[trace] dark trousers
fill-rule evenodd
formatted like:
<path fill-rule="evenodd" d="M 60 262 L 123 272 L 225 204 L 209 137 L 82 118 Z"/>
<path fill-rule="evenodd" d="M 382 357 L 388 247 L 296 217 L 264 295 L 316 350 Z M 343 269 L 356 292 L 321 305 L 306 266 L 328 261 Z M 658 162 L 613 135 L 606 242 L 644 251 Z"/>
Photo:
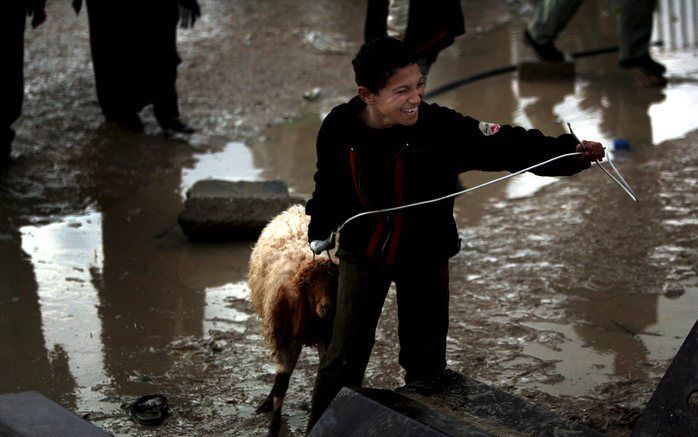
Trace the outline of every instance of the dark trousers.
<path fill-rule="evenodd" d="M 3 66 L 0 70 L 0 162 L 9 155 L 12 141 L 14 137 L 14 132 L 11 126 L 18 119 L 21 114 L 23 95 L 23 73 L 24 39 L 25 23 L 27 11 L 24 2 L 18 1 L 12 1 L 3 6 L 3 14 L 0 23 L 0 56 L 3 61 Z"/>
<path fill-rule="evenodd" d="M 153 104 L 155 115 L 159 122 L 165 122 L 179 117 L 176 87 L 177 67 L 181 61 L 177 53 L 176 42 L 178 11 L 176 2 L 169 0 L 150 0 L 143 2 L 132 0 L 87 0 L 91 48 L 98 102 L 107 121 L 117 121 L 133 117 L 149 104 Z"/>
<path fill-rule="evenodd" d="M 377 323 L 391 282 L 396 282 L 399 326 L 398 330 L 400 346 L 399 363 L 406 372 L 405 379 L 407 383 L 442 372 L 446 365 L 445 354 L 448 325 L 449 283 L 448 259 L 423 261 L 418 264 L 403 265 L 396 268 L 384 269 L 371 262 L 341 259 L 339 266 L 340 270 L 336 313 L 331 341 L 327 351 L 320 363 L 313 393 L 308 430 L 312 427 L 343 386 L 361 387 L 374 342 Z"/>

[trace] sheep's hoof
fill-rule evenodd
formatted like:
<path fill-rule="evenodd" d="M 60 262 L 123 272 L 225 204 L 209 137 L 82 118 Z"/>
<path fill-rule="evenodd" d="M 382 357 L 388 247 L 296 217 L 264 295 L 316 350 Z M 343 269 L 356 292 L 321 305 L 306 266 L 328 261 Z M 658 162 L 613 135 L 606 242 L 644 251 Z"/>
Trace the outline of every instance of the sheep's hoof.
<path fill-rule="evenodd" d="M 256 412 L 259 413 L 267 413 L 272 411 L 273 409 L 273 400 L 271 396 L 267 396 L 267 398 L 257 407 Z"/>

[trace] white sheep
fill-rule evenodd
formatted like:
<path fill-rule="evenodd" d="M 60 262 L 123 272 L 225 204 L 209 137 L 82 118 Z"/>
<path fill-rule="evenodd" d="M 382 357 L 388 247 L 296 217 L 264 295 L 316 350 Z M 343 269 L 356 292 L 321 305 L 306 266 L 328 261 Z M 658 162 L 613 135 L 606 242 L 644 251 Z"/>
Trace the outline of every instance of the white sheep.
<path fill-rule="evenodd" d="M 307 235 L 309 218 L 301 205 L 294 205 L 274 218 L 263 230 L 251 253 L 248 283 L 250 287 L 252 304 L 262 320 L 262 333 L 271 350 L 271 355 L 277 366 L 275 381 L 270 393 L 258 408 L 257 412 L 273 411 L 270 426 L 270 434 L 276 435 L 280 429 L 281 409 L 291 376 L 303 345 L 316 346 L 321 359 L 327 347 L 331 336 L 338 277 L 338 266 L 327 254 L 314 255 L 308 246 Z"/>

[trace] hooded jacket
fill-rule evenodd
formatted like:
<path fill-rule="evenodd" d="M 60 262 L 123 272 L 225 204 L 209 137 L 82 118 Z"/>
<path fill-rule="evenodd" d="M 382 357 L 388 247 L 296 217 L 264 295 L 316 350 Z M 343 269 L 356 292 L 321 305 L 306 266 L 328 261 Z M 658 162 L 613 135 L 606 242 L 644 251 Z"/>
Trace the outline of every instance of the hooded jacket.
<path fill-rule="evenodd" d="M 556 138 L 544 136 L 539 130 L 485 123 L 436 104 L 421 103 L 417 122 L 410 126 L 399 125 L 384 129 L 373 129 L 363 124 L 360 115 L 366 105 L 357 95 L 349 102 L 335 107 L 323 122 L 317 137 L 317 171 L 314 176 L 315 190 L 306 207 L 306 213 L 312 217 L 309 226 L 309 240 L 324 240 L 348 218 L 361 212 L 385 208 L 437 198 L 458 191 L 458 174 L 471 170 L 514 172 L 562 154 L 574 152 L 577 144 L 574 136 L 566 134 Z M 355 219 L 343 228 L 339 237 L 339 256 L 347 253 L 372 259 L 386 266 L 426 256 L 448 258 L 459 252 L 460 242 L 453 214 L 454 198 L 439 202 L 392 212 L 372 214 Z M 536 168 L 533 173 L 545 176 L 571 175 L 589 167 L 590 163 L 573 156 Z"/>

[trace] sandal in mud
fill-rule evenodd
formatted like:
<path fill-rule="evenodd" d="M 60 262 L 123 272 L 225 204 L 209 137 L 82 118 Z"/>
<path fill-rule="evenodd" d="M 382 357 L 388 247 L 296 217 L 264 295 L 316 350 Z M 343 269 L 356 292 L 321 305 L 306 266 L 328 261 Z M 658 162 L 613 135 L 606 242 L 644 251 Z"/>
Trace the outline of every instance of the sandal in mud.
<path fill-rule="evenodd" d="M 163 423 L 163 422 L 171 413 L 168 403 L 167 398 L 162 395 L 156 394 L 144 396 L 138 399 L 129 406 L 130 415 L 140 424 L 150 426 L 157 426 Z"/>

